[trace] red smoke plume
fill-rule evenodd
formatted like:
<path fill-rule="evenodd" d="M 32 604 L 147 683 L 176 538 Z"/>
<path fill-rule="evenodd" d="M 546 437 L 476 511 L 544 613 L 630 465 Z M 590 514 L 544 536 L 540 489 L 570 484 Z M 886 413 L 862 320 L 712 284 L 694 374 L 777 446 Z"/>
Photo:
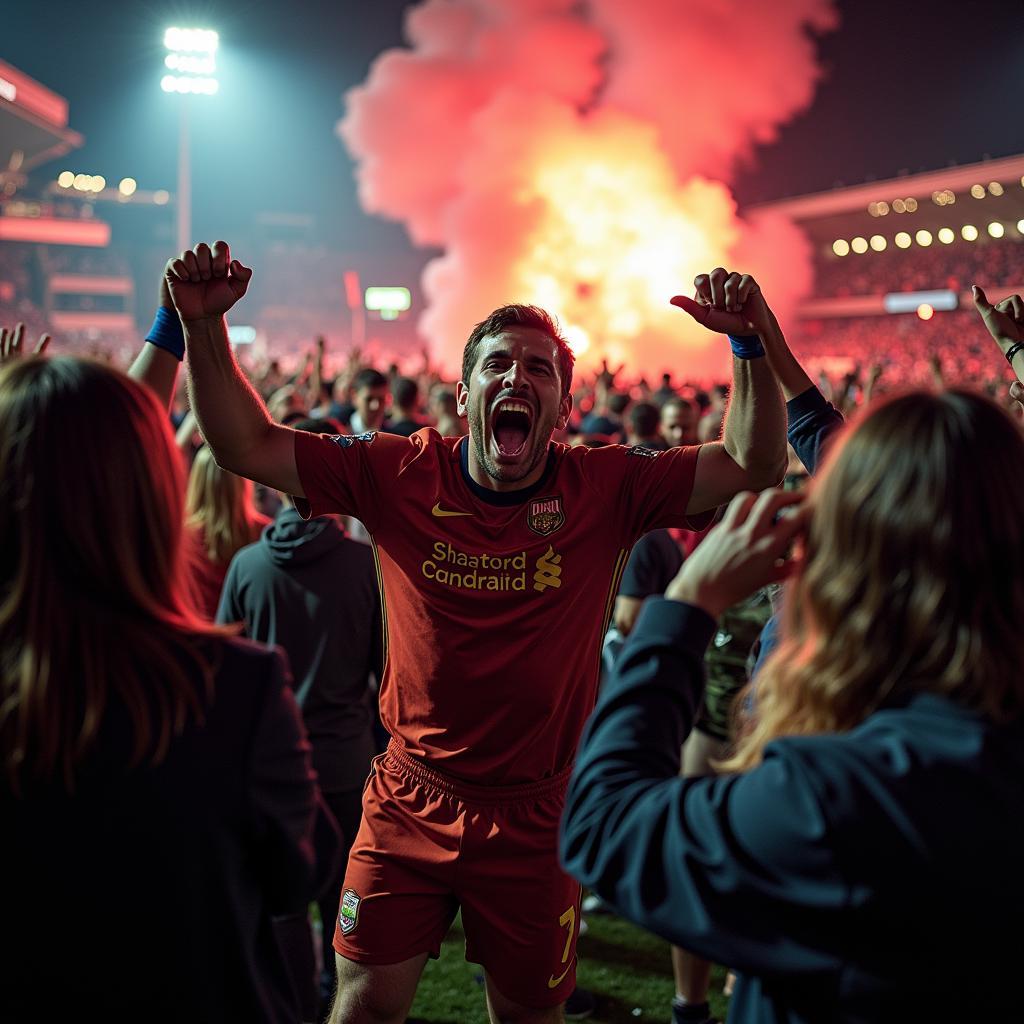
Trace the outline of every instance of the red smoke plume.
<path fill-rule="evenodd" d="M 763 5 L 737 0 L 591 0 L 585 7 L 571 0 L 429 0 L 406 14 L 409 49 L 387 51 L 375 61 L 366 84 L 350 91 L 339 131 L 358 163 L 360 197 L 365 210 L 404 222 L 415 242 L 443 247 L 444 255 L 427 265 L 423 283 L 429 306 L 419 325 L 439 361 L 450 371 L 458 370 L 463 343 L 473 324 L 505 301 L 537 302 L 558 316 L 585 367 L 604 356 L 648 372 L 666 369 L 696 377 L 722 371 L 725 350 L 667 302 L 673 294 L 690 291 L 694 275 L 720 264 L 752 272 L 781 316 L 809 283 L 809 257 L 800 232 L 778 218 L 739 219 L 727 182 L 755 144 L 773 140 L 779 126 L 809 105 L 819 76 L 812 35 L 835 27 L 832 0 L 781 0 Z"/>

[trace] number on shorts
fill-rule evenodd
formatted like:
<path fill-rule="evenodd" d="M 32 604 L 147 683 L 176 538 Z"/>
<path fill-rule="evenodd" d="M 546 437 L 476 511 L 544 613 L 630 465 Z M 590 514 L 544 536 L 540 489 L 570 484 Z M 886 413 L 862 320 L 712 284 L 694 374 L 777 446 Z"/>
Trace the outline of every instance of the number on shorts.
<path fill-rule="evenodd" d="M 570 906 L 559 918 L 559 924 L 567 927 L 567 937 L 561 962 L 563 964 L 567 963 L 569 959 L 572 941 L 575 929 L 575 918 L 576 914 L 574 906 Z"/>

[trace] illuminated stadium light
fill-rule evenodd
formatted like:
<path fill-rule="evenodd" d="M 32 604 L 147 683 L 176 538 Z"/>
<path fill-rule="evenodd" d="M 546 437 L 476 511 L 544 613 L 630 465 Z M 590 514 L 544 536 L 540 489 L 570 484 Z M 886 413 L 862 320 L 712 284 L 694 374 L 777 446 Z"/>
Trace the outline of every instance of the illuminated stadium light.
<path fill-rule="evenodd" d="M 932 193 L 932 201 L 940 207 L 955 204 L 955 194 L 949 189 L 942 190 L 938 190 Z"/>
<path fill-rule="evenodd" d="M 951 229 L 947 227 L 942 227 L 937 234 L 938 240 L 942 243 L 947 245 L 952 243 L 955 239 L 955 232 Z"/>
<path fill-rule="evenodd" d="M 853 238 L 850 244 L 854 253 L 862 254 L 868 251 L 868 243 L 866 239 L 860 236 Z"/>
<path fill-rule="evenodd" d="M 972 242 L 977 240 L 979 233 L 977 228 L 974 225 L 968 224 L 962 227 L 961 231 L 961 235 L 964 240 Z"/>
<path fill-rule="evenodd" d="M 895 213 L 900 214 L 906 212 L 906 202 L 902 199 L 895 199 L 892 204 L 892 209 Z"/>
<path fill-rule="evenodd" d="M 167 190 L 160 189 L 155 191 L 153 194 L 153 202 L 157 205 L 165 205 L 169 202 L 170 196 Z"/>
<path fill-rule="evenodd" d="M 926 303 L 922 303 L 916 308 L 916 313 L 919 318 L 924 321 L 930 320 L 934 315 L 934 308 L 930 305 Z"/>
<path fill-rule="evenodd" d="M 380 312 L 383 319 L 385 311 L 397 313 L 407 311 L 411 305 L 411 295 L 409 289 L 404 287 L 373 286 L 365 288 L 364 299 L 364 305 L 367 310 Z"/>
<path fill-rule="evenodd" d="M 917 312 L 920 306 L 926 305 L 933 311 L 952 311 L 958 308 L 959 301 L 957 293 L 952 290 L 931 290 L 927 291 L 889 293 L 883 297 L 883 307 L 888 314 Z"/>
<path fill-rule="evenodd" d="M 884 201 L 879 201 L 877 204 L 877 210 L 878 216 L 886 216 L 890 212 L 890 208 L 888 203 Z"/>
<path fill-rule="evenodd" d="M 1000 222 L 992 222 L 988 224 L 987 229 L 989 235 L 994 238 L 1002 238 L 1004 235 L 1004 225 Z"/>
<path fill-rule="evenodd" d="M 105 178 L 100 175 L 94 175 L 90 182 L 90 190 L 97 193 L 102 192 L 106 185 Z"/>
<path fill-rule="evenodd" d="M 998 181 L 993 181 L 989 183 L 988 188 L 989 193 L 993 196 L 1001 196 L 1004 192 L 1003 186 Z"/>
<path fill-rule="evenodd" d="M 919 229 L 915 236 L 918 246 L 927 247 L 931 245 L 933 240 L 932 234 L 927 229 Z"/>
<path fill-rule="evenodd" d="M 973 184 L 970 190 L 972 196 L 977 199 L 981 199 L 985 198 L 986 192 L 985 187 L 980 184 Z"/>
<path fill-rule="evenodd" d="M 75 175 L 72 186 L 75 190 L 82 191 L 88 191 L 90 188 L 91 180 L 91 176 L 80 173 Z"/>
<path fill-rule="evenodd" d="M 57 180 L 59 187 L 67 189 L 73 186 L 75 178 L 75 175 L 72 171 L 66 170 L 60 173 Z"/>
<path fill-rule="evenodd" d="M 125 177 L 120 182 L 118 186 L 118 190 L 120 194 L 126 197 L 133 195 L 137 189 L 137 183 L 135 179 L 130 177 Z"/>
<path fill-rule="evenodd" d="M 255 342 L 257 333 L 255 327 L 250 325 L 229 325 L 228 332 L 229 341 L 234 345 L 240 345 L 251 344 Z"/>
<path fill-rule="evenodd" d="M 165 75 L 161 80 L 162 91 L 186 94 L 213 95 L 219 90 L 219 83 L 217 79 L 211 78 Z"/>
<path fill-rule="evenodd" d="M 165 65 L 168 69 L 191 74 L 207 76 L 212 75 L 216 70 L 216 60 L 211 56 L 198 57 L 184 55 L 177 53 L 170 53 L 165 58 Z"/>
<path fill-rule="evenodd" d="M 908 197 L 904 202 L 905 207 L 907 212 L 911 213 L 916 212 L 918 208 L 918 204 L 916 199 L 912 197 Z"/>
<path fill-rule="evenodd" d="M 845 239 L 836 239 L 832 245 L 832 250 L 835 255 L 841 257 L 847 255 L 850 251 L 850 245 Z"/>
<path fill-rule="evenodd" d="M 166 30 L 164 37 L 164 45 L 168 50 L 187 53 L 215 53 L 218 47 L 219 39 L 217 32 L 210 30 L 189 28 L 171 27 Z"/>
<path fill-rule="evenodd" d="M 871 235 L 870 243 L 871 249 L 877 252 L 881 252 L 885 250 L 887 246 L 887 241 L 885 237 L 879 234 Z"/>
<path fill-rule="evenodd" d="M 912 239 L 909 233 L 902 231 L 896 234 L 894 238 L 894 242 L 896 246 L 902 249 L 906 249 L 910 247 L 912 243 Z"/>
<path fill-rule="evenodd" d="M 868 204 L 867 211 L 871 217 L 875 217 L 879 216 L 878 209 L 878 202 L 872 202 Z"/>
<path fill-rule="evenodd" d="M 1022 219 L 1017 222 L 1016 228 L 1017 227 L 1018 232 L 1024 235 L 1024 219 Z"/>

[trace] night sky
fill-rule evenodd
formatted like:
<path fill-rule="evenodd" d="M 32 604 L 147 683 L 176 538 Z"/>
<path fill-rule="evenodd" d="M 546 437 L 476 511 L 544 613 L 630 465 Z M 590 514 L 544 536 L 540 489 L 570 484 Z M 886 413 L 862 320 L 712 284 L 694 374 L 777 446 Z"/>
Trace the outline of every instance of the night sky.
<path fill-rule="evenodd" d="M 332 129 L 342 112 L 342 92 L 363 80 L 376 53 L 401 43 L 402 2 L 391 0 L 328 3 L 210 2 L 203 4 L 29 2 L 10 0 L 0 27 L 0 56 L 70 100 L 70 125 L 87 137 L 84 149 L 46 169 L 100 173 L 113 182 L 131 174 L 143 188 L 175 188 L 177 135 L 176 99 L 160 91 L 163 28 L 176 23 L 215 28 L 222 39 L 217 61 L 222 90 L 213 100 L 194 104 L 194 225 L 196 237 L 233 234 L 245 228 L 254 209 L 314 214 L 322 237 L 340 247 L 405 248 L 403 229 L 362 215 L 356 200 L 351 163 Z M 825 76 L 812 109 L 784 129 L 777 143 L 763 148 L 735 184 L 739 200 L 748 203 L 921 170 L 1024 152 L 1024 3 L 976 0 L 972 4 L 855 0 L 840 3 L 842 26 L 819 43 Z M 680 97 L 681 117 L 688 98 Z"/>

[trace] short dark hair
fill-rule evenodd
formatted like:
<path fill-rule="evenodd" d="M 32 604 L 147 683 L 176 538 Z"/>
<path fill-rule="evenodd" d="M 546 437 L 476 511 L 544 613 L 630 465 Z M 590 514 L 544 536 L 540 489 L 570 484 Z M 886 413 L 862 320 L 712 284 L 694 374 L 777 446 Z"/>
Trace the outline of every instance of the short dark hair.
<path fill-rule="evenodd" d="M 498 308 L 473 328 L 464 348 L 462 368 L 462 382 L 467 383 L 475 367 L 478 347 L 484 338 L 497 334 L 513 326 L 534 328 L 548 335 L 556 343 L 558 367 L 563 398 L 570 393 L 575 356 L 553 317 L 540 307 L 532 305 L 510 304 Z"/>
<path fill-rule="evenodd" d="M 697 404 L 686 397 L 676 395 L 669 398 L 661 407 L 662 411 L 673 408 L 686 409 L 694 413 L 698 413 L 699 411 Z"/>
<path fill-rule="evenodd" d="M 659 424 L 660 411 L 656 405 L 646 402 L 637 402 L 629 409 L 629 419 L 633 432 L 640 437 L 651 437 L 657 433 Z"/>
<path fill-rule="evenodd" d="M 626 392 L 613 391 L 608 393 L 606 400 L 607 408 L 615 415 L 621 417 L 629 406 L 631 401 L 630 395 Z"/>
<path fill-rule="evenodd" d="M 418 401 L 419 395 L 419 386 L 414 379 L 406 377 L 397 377 L 392 384 L 392 397 L 395 404 L 399 409 L 405 410 L 414 409 Z"/>
<path fill-rule="evenodd" d="M 387 378 L 377 370 L 373 368 L 364 368 L 357 373 L 353 382 L 353 390 L 357 392 L 364 389 L 386 387 L 388 383 Z"/>
<path fill-rule="evenodd" d="M 325 419 L 307 416 L 296 420 L 289 424 L 294 430 L 313 433 L 324 433 L 329 434 L 336 433 L 335 425 Z"/>

